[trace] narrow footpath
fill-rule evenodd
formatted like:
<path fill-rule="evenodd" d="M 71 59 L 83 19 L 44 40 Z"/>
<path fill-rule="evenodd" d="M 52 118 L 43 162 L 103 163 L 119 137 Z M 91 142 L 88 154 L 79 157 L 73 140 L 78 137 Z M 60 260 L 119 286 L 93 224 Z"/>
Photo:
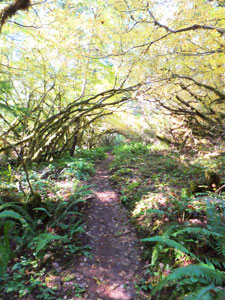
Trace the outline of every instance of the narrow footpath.
<path fill-rule="evenodd" d="M 83 294 L 82 299 L 95 300 L 137 300 L 148 299 L 141 293 L 137 293 L 135 286 L 139 279 L 143 277 L 144 271 L 144 264 L 141 260 L 141 245 L 128 219 L 126 210 L 120 203 L 118 194 L 112 187 L 109 180 L 109 165 L 113 158 L 109 155 L 107 159 L 101 162 L 97 167 L 96 173 L 89 183 L 94 185 L 92 189 L 94 193 L 90 201 L 90 205 L 86 213 L 86 219 L 87 229 L 85 235 L 85 242 L 91 246 L 91 258 L 83 258 L 73 266 L 73 273 L 75 272 L 77 281 L 79 285 L 85 288 L 86 292 Z"/>

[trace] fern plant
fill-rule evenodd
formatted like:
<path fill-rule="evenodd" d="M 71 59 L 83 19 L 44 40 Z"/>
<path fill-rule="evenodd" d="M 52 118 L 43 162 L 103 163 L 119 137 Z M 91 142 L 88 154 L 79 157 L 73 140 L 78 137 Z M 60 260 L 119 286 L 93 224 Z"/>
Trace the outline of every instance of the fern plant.
<path fill-rule="evenodd" d="M 9 240 L 9 230 L 12 225 L 12 222 L 8 221 L 7 220 L 4 224 L 4 236 L 2 242 L 0 242 L 0 280 L 6 271 L 7 266 L 9 261 L 12 256 L 13 253 L 11 252 Z"/>
<path fill-rule="evenodd" d="M 144 242 L 152 242 L 152 243 L 156 242 L 156 244 L 153 248 L 151 258 L 151 267 L 155 266 L 157 261 L 161 258 L 165 260 L 165 256 L 166 252 L 170 249 L 174 249 L 174 254 L 179 256 L 181 252 L 182 253 L 192 257 L 198 260 L 198 258 L 188 249 L 180 243 L 171 238 L 172 235 L 175 231 L 176 233 L 177 225 L 173 224 L 174 225 L 169 226 L 161 236 L 155 236 L 147 238 L 142 239 L 141 241 Z M 170 261 L 174 259 L 173 257 L 169 257 Z"/>
<path fill-rule="evenodd" d="M 225 259 L 225 223 L 224 218 L 225 214 L 225 210 L 223 207 L 223 209 L 219 211 L 216 207 L 216 203 L 211 201 L 209 198 L 206 202 L 206 214 L 208 219 L 208 223 L 207 228 L 208 229 L 215 234 L 215 237 L 211 242 L 210 240 L 210 244 L 212 248 L 216 248 L 217 253 Z M 217 233 L 218 236 L 216 236 Z"/>
<path fill-rule="evenodd" d="M 223 289 L 217 287 L 213 284 L 209 284 L 211 285 L 204 286 L 197 289 L 196 291 L 192 292 L 191 291 L 189 295 L 183 297 L 184 300 L 211 300 L 215 299 L 215 295 L 217 300 L 224 299 L 224 293 Z"/>
<path fill-rule="evenodd" d="M 174 249 L 175 252 L 180 252 L 191 258 L 192 258 L 191 265 L 174 269 L 168 276 L 159 281 L 159 282 L 152 291 L 152 296 L 164 289 L 176 284 L 176 288 L 174 289 L 170 298 L 168 299 L 175 299 L 178 295 L 180 299 L 205 299 L 222 299 L 225 295 L 223 287 L 225 282 L 225 275 L 224 271 L 225 267 L 225 235 L 224 210 L 217 206 L 217 202 L 213 202 L 211 198 L 206 201 L 205 208 L 208 224 L 204 227 L 206 228 L 190 226 L 186 223 L 172 226 L 166 232 L 160 236 L 155 236 L 143 239 L 142 242 L 156 242 L 156 244 L 153 248 L 151 265 L 154 266 L 160 257 L 161 262 L 165 262 L 166 258 L 159 254 L 165 254 L 165 249 Z M 198 251 L 196 252 L 193 245 L 195 241 L 198 241 Z M 193 263 L 198 262 L 198 264 Z"/>
<path fill-rule="evenodd" d="M 16 215 L 14 213 L 14 217 L 16 220 L 16 216 L 17 216 L 17 220 L 21 220 L 24 219 L 29 225 L 28 227 L 33 229 L 34 225 L 35 227 L 35 223 L 34 221 L 31 217 L 29 213 L 27 211 L 24 204 L 24 206 L 21 205 L 17 202 L 11 202 L 9 203 L 5 203 L 1 205 L 0 206 L 0 212 L 3 211 L 3 212 L 10 209 L 11 212 L 14 212 L 18 214 Z M 7 216 L 11 218 L 13 217 L 11 216 Z M 3 216 L 5 215 L 4 213 Z"/>
<path fill-rule="evenodd" d="M 164 279 L 154 288 L 153 289 L 151 294 L 154 295 L 161 290 L 166 286 L 171 285 L 169 286 L 176 284 L 178 289 L 179 285 L 182 285 L 182 281 L 188 279 L 186 278 L 190 278 L 193 279 L 193 283 L 202 279 L 204 280 L 204 284 L 205 284 L 204 288 L 211 286 L 213 290 L 216 286 L 222 286 L 225 282 L 225 273 L 215 269 L 211 266 L 204 264 L 197 264 L 195 265 L 190 265 L 186 267 L 177 268 L 170 274 Z M 193 285 L 192 288 L 192 292 L 193 296 L 196 293 L 200 293 L 200 292 L 199 288 L 198 290 L 193 292 Z M 207 293 L 210 293 L 211 289 L 206 289 Z M 215 298 L 218 299 L 220 298 Z"/>
<path fill-rule="evenodd" d="M 23 217 L 23 216 L 16 212 L 12 210 L 5 210 L 1 212 L 0 213 L 0 221 L 4 219 L 14 219 L 20 222 L 22 226 L 26 228 L 30 228 L 29 224 L 28 223 Z"/>
<path fill-rule="evenodd" d="M 3 238 L 1 242 L 0 240 L 0 275 L 3 275 L 6 270 L 8 263 L 12 256 L 12 252 L 10 248 L 10 244 L 9 242 L 10 236 L 9 231 L 14 227 L 16 227 L 16 222 L 18 222 L 23 226 L 21 226 L 23 230 L 31 230 L 31 228 L 29 224 L 24 218 L 22 215 L 12 210 L 7 210 L 7 209 L 0 212 L 0 227 L 3 227 Z M 11 207 L 11 208 L 15 206 L 13 204 L 11 205 L 7 203 L 8 204 L 2 205 L 1 205 L 0 209 Z M 17 205 L 16 208 L 18 208 Z"/>
<path fill-rule="evenodd" d="M 143 242 L 158 242 L 159 244 L 156 244 L 156 248 L 160 243 L 161 244 L 168 246 L 169 248 L 173 248 L 175 251 L 184 253 L 185 254 L 186 254 L 200 262 L 201 260 L 185 247 L 181 244 L 175 241 L 168 237 L 164 236 L 154 236 L 154 237 L 142 239 Z M 154 263 L 155 263 L 155 260 L 151 262 Z"/>
<path fill-rule="evenodd" d="M 82 149 L 80 148 L 76 149 L 75 157 L 78 158 L 82 158 L 88 161 L 95 162 L 97 160 L 102 160 L 106 158 L 105 150 L 106 150 L 105 148 L 101 147 L 94 149 Z"/>
<path fill-rule="evenodd" d="M 34 239 L 30 242 L 29 246 L 35 250 L 35 255 L 38 257 L 42 256 L 43 252 L 45 251 L 48 244 L 54 241 L 65 241 L 67 240 L 67 236 L 61 236 L 56 234 L 50 233 L 42 233 L 32 238 Z"/>

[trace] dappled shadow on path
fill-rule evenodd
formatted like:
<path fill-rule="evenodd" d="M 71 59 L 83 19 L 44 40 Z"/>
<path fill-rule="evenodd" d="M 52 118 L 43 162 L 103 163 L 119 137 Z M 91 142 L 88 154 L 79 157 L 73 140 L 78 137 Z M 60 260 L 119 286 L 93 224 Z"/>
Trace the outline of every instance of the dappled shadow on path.
<path fill-rule="evenodd" d="M 112 159 L 110 156 L 106 161 L 100 163 L 95 174 L 90 183 L 94 185 L 93 190 L 94 194 L 90 202 L 90 206 L 87 211 L 86 216 L 87 229 L 84 238 L 85 242 L 91 246 L 92 258 L 81 258 L 79 262 L 74 264 L 73 268 L 73 272 L 76 276 L 78 284 L 86 289 L 82 299 L 95 300 L 123 300 L 146 299 L 143 294 L 136 295 L 135 284 L 143 275 L 144 264 L 141 260 L 141 251 L 139 241 L 136 236 L 134 231 L 129 223 L 126 210 L 121 206 L 118 195 L 111 187 L 108 172 L 108 166 Z M 72 298 L 76 300 L 81 298 Z"/>

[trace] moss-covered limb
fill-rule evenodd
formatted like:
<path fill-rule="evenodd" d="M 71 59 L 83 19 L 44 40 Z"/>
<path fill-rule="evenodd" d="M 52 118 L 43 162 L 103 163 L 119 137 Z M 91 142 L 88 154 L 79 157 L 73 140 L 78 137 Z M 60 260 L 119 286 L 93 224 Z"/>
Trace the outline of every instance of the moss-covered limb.
<path fill-rule="evenodd" d="M 175 74 L 176 73 L 172 74 L 172 77 L 175 78 L 185 79 L 190 81 L 194 82 L 197 86 L 202 87 L 208 90 L 213 92 L 215 94 L 220 97 L 221 100 L 225 100 L 225 93 L 224 93 L 220 90 L 219 89 L 214 87 L 198 81 L 191 77 L 183 75 Z"/>
<path fill-rule="evenodd" d="M 12 143 L 0 149 L 0 152 L 9 149 L 17 148 L 18 146 L 22 146 L 24 150 L 24 158 L 31 160 L 39 160 L 42 156 L 46 157 L 48 152 L 53 152 L 63 148 L 63 143 L 67 144 L 68 140 L 72 136 L 69 129 L 71 127 L 76 127 L 75 132 L 84 131 L 94 122 L 101 117 L 112 113 L 107 110 L 107 107 L 114 106 L 124 103 L 130 99 L 129 94 L 130 92 L 138 87 L 136 85 L 127 88 L 113 89 L 103 92 L 88 98 L 84 97 L 79 97 L 78 100 L 71 103 L 66 107 L 53 115 L 48 112 L 44 120 L 40 121 L 41 114 L 43 118 L 43 113 L 40 113 L 32 115 L 26 115 L 23 127 L 25 128 L 25 121 L 29 125 L 24 132 L 26 132 L 26 136 L 16 143 Z M 53 84 L 44 94 L 35 109 L 43 103 L 44 103 L 47 95 L 54 87 Z M 15 130 L 20 126 L 20 122 L 18 122 L 16 127 L 10 128 L 9 132 L 13 135 Z M 16 140 L 20 139 L 20 136 L 15 136 Z M 64 139 L 63 137 L 69 134 L 68 138 Z M 53 150 L 53 146 L 57 148 Z"/>
<path fill-rule="evenodd" d="M 28 10 L 31 4 L 31 1 L 29 0 L 14 0 L 13 3 L 7 6 L 0 11 L 0 30 L 1 30 L 3 25 L 4 25 L 8 18 L 9 18 L 16 14 L 17 11 L 22 10 Z"/>
<path fill-rule="evenodd" d="M 83 98 L 83 99 L 78 98 L 71 103 L 64 109 L 41 123 L 36 130 L 42 135 L 46 128 L 57 126 L 57 122 L 61 124 L 65 121 L 69 119 L 72 114 L 77 113 L 79 117 L 81 117 L 93 111 L 104 107 L 116 105 L 126 101 L 130 98 L 127 97 L 117 100 L 110 102 L 105 102 L 115 96 L 137 89 L 139 85 L 135 85 L 124 89 L 117 89 L 119 90 L 114 89 L 103 92 L 96 95 L 87 99 Z"/>
<path fill-rule="evenodd" d="M 211 116 L 210 120 L 213 122 L 214 122 L 213 117 L 217 119 L 215 120 L 220 123 L 224 123 L 223 122 L 225 115 L 223 112 L 224 111 L 219 112 L 213 108 L 213 105 L 215 105 L 215 107 L 220 107 L 218 106 L 223 105 L 223 100 L 221 103 L 220 98 L 218 98 L 209 100 L 208 98 L 207 100 L 205 99 L 209 97 L 202 97 L 193 91 L 189 88 L 189 85 L 185 85 L 184 83 L 179 83 L 180 87 L 185 91 L 198 102 L 202 105 L 201 106 L 205 109 L 205 112 L 207 112 L 208 117 Z"/>
<path fill-rule="evenodd" d="M 12 124 L 11 125 L 1 113 L 0 116 L 0 117 L 9 127 L 7 131 L 3 133 L 3 136 L 7 136 L 7 134 L 11 131 L 12 131 L 18 139 L 20 137 L 19 133 L 14 129 L 18 126 L 17 122 L 19 118 L 18 116 L 15 120 L 14 120 Z"/>
<path fill-rule="evenodd" d="M 149 14 L 150 16 L 153 20 L 155 25 L 165 29 L 170 34 L 175 34 L 183 32 L 199 30 L 199 29 L 208 30 L 215 30 L 221 34 L 222 35 L 224 35 L 225 33 L 225 29 L 223 28 L 208 25 L 198 24 L 194 24 L 190 26 L 181 28 L 179 29 L 173 29 L 169 27 L 168 26 L 161 23 L 156 19 L 152 12 L 148 9 Z"/>
<path fill-rule="evenodd" d="M 162 142 L 166 143 L 167 145 L 172 146 L 172 145 L 176 147 L 180 147 L 183 143 L 179 143 L 175 142 L 164 136 L 161 136 L 157 135 L 156 138 Z"/>
<path fill-rule="evenodd" d="M 214 121 L 205 114 L 204 114 L 199 110 L 192 105 L 191 106 L 190 102 L 186 101 L 180 97 L 181 96 L 176 95 L 176 99 L 182 104 L 189 108 L 192 112 L 196 112 L 194 113 L 203 120 L 209 123 L 210 124 L 217 124 Z"/>
<path fill-rule="evenodd" d="M 24 158 L 24 150 L 22 146 L 19 153 L 19 151 L 18 151 L 16 147 L 12 145 L 8 142 L 7 142 L 13 149 L 17 155 L 18 164 L 19 163 L 21 164 L 23 169 L 25 173 L 26 178 L 30 191 L 31 195 L 34 194 L 34 191 L 29 178 L 29 174 L 27 166 L 27 163 Z M 22 191 L 25 195 L 25 193 L 23 189 L 22 187 Z"/>

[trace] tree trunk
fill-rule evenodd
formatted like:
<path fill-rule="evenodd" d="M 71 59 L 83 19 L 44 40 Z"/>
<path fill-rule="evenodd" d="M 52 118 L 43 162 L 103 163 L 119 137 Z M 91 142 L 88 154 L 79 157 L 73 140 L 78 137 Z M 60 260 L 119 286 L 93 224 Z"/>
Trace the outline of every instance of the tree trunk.
<path fill-rule="evenodd" d="M 75 149 L 75 148 L 77 144 L 78 138 L 76 134 L 75 134 L 73 139 L 73 143 L 71 148 L 70 151 L 70 155 L 73 156 Z"/>

